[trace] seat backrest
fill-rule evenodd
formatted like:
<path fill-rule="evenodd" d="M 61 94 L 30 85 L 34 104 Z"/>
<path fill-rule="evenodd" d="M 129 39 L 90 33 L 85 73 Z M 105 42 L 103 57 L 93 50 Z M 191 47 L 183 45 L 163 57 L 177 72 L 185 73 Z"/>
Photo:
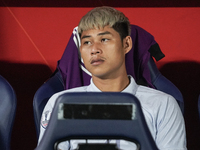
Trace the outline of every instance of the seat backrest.
<path fill-rule="evenodd" d="M 57 98 L 55 106 L 51 115 L 52 115 L 45 133 L 41 141 L 36 150 L 45 150 L 43 149 L 53 150 L 55 143 L 61 140 L 63 141 L 71 139 L 122 139 L 137 143 L 141 150 L 157 150 L 157 147 L 152 137 L 147 125 L 142 111 L 141 106 L 137 98 L 131 94 L 123 93 L 113 93 L 107 92 L 99 93 L 93 92 L 89 93 L 89 92 L 84 93 L 67 93 L 62 95 Z M 120 107 L 126 115 L 121 115 L 122 110 L 117 114 Z M 112 107 L 112 110 L 108 109 Z M 115 106 L 116 110 L 113 108 Z M 96 111 L 95 113 L 92 111 Z M 122 117 L 126 116 L 126 118 Z"/>
<path fill-rule="evenodd" d="M 16 95 L 13 89 L 6 79 L 1 76 L 0 77 L 0 119 L 0 149 L 5 150 L 9 150 L 10 148 L 10 143 L 12 130 L 14 122 L 15 115 L 16 109 L 17 100 L 16 99 Z"/>
<path fill-rule="evenodd" d="M 199 123 L 200 121 L 200 96 L 199 94 L 198 101 L 198 107 L 199 119 Z"/>
<path fill-rule="evenodd" d="M 127 73 L 133 76 L 137 83 L 162 91 L 171 95 L 177 100 L 183 113 L 184 111 L 184 103 L 183 98 L 181 93 L 176 86 L 163 76 L 159 71 L 152 57 L 157 61 L 161 59 L 165 56 L 161 51 L 159 46 L 152 35 L 143 29 L 137 26 L 133 25 L 131 27 L 131 35 L 133 42 L 133 47 L 130 52 L 126 56 L 126 65 Z M 40 87 L 34 96 L 33 105 L 37 134 L 39 133 L 40 120 L 43 109 L 50 96 L 61 90 L 73 88 L 78 87 L 85 85 L 89 85 L 91 77 L 91 75 L 84 66 L 84 65 L 79 53 L 80 39 L 77 30 L 77 26 L 74 30 L 61 59 L 58 61 L 57 70 L 56 74 Z"/>
<path fill-rule="evenodd" d="M 36 129 L 36 133 L 38 139 L 39 136 L 40 128 L 40 122 L 42 113 L 45 106 L 50 97 L 54 94 L 60 91 L 64 90 L 64 87 L 62 79 L 61 74 L 56 70 L 52 77 L 47 80 L 36 92 L 34 96 L 33 103 L 34 120 Z"/>

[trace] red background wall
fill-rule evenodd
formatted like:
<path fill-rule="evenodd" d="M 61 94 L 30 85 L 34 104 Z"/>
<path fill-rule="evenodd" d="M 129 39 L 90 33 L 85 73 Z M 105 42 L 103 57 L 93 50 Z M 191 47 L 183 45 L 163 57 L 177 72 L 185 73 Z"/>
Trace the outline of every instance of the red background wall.
<path fill-rule="evenodd" d="M 51 74 L 55 70 L 57 62 L 61 57 L 69 39 L 73 29 L 78 23 L 81 17 L 92 8 L 84 7 L 75 7 L 71 8 L 55 7 L 0 7 L 0 74 L 6 78 L 14 88 L 17 94 L 18 103 L 15 123 L 12 136 L 12 149 L 34 149 L 37 143 L 33 117 L 32 103 L 34 94 L 36 91 Z M 199 51 L 200 43 L 200 7 L 187 7 L 143 8 L 115 7 L 122 12 L 129 18 L 131 23 L 139 26 L 151 33 L 159 44 L 166 57 L 157 63 L 157 65 L 162 73 L 176 85 L 181 91 L 185 100 L 185 118 L 187 130 L 187 135 L 188 147 L 191 149 L 197 149 L 199 142 L 199 135 L 200 137 L 197 109 L 197 99 L 200 92 L 200 55 Z"/>

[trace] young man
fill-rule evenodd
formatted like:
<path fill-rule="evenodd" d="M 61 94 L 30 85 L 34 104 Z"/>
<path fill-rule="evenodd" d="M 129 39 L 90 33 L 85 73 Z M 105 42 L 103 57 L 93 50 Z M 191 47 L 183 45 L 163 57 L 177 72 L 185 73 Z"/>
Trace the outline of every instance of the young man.
<path fill-rule="evenodd" d="M 50 113 L 54 106 L 56 98 L 60 95 L 67 92 L 103 92 L 107 91 L 112 92 L 124 92 L 133 94 L 139 99 L 148 126 L 153 138 L 159 149 L 164 150 L 186 150 L 186 138 L 184 121 L 179 107 L 175 99 L 171 96 L 156 90 L 136 84 L 132 76 L 127 75 L 125 64 L 125 55 L 132 49 L 132 40 L 130 36 L 130 24 L 128 18 L 122 13 L 113 8 L 107 7 L 100 7 L 92 10 L 85 15 L 81 20 L 78 27 L 78 31 L 81 39 L 80 51 L 86 68 L 92 75 L 92 77 L 90 85 L 63 91 L 52 96 L 48 102 L 44 109 L 43 114 L 49 120 Z M 117 141 L 119 148 L 128 150 L 129 149 L 134 149 L 131 143 L 123 141 Z M 79 141 L 73 141 L 64 145 L 73 149 L 74 149 Z M 45 124 L 41 124 L 40 135 L 39 141 L 40 141 L 44 133 L 46 126 Z"/>

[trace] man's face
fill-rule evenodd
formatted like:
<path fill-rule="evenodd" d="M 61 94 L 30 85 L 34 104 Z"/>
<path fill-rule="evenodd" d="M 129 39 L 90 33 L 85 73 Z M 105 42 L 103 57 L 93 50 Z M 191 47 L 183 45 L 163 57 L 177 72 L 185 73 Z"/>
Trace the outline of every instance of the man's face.
<path fill-rule="evenodd" d="M 81 39 L 81 45 L 80 50 L 85 66 L 92 75 L 103 79 L 112 78 L 114 78 L 118 76 L 124 71 L 125 67 L 125 54 L 128 52 L 126 48 L 126 38 L 122 41 L 118 32 L 108 26 L 107 26 L 102 29 L 93 29 L 85 31 L 82 32 Z"/>

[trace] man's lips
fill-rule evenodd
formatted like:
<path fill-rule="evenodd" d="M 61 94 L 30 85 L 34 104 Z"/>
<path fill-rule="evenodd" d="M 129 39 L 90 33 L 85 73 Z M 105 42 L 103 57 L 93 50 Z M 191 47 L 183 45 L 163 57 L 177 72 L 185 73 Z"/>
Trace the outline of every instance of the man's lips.
<path fill-rule="evenodd" d="M 90 64 L 94 65 L 98 65 L 102 64 L 105 60 L 105 58 L 101 57 L 99 58 L 92 58 L 90 62 Z"/>

